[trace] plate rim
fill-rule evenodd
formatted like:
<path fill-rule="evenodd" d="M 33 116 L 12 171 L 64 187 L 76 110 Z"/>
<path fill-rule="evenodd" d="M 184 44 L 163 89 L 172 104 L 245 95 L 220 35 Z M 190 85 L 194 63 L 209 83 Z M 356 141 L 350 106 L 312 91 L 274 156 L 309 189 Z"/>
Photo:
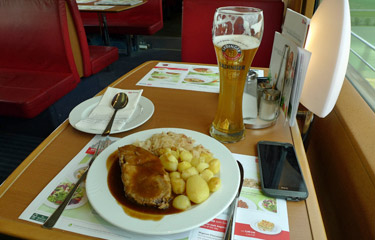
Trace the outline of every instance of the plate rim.
<path fill-rule="evenodd" d="M 185 232 L 201 226 L 212 220 L 229 207 L 236 195 L 240 180 L 240 176 L 237 161 L 227 147 L 218 141 L 203 133 L 187 129 L 177 128 L 155 128 L 137 132 L 118 140 L 102 152 L 98 157 L 89 170 L 86 182 L 86 190 L 89 201 L 97 213 L 105 220 L 115 226 L 130 232 L 146 235 L 167 235 Z M 104 213 L 99 205 L 101 200 L 98 200 L 98 192 L 103 195 L 108 194 L 108 193 L 104 193 L 103 189 L 109 192 L 107 181 L 106 180 L 108 172 L 105 167 L 104 175 L 99 177 L 97 175 L 96 169 L 104 166 L 108 156 L 113 153 L 116 148 L 122 144 L 128 144 L 135 141 L 138 136 L 144 136 L 145 139 L 156 133 L 166 132 L 171 131 L 178 133 L 182 133 L 193 138 L 196 142 L 196 144 L 222 146 L 222 149 L 214 151 L 209 148 L 209 151 L 222 153 L 226 152 L 223 157 L 228 157 L 232 159 L 226 159 L 225 161 L 233 161 L 228 163 L 224 165 L 232 166 L 231 170 L 237 170 L 224 175 L 226 178 L 230 178 L 232 182 L 225 183 L 226 189 L 222 190 L 223 186 L 218 192 L 212 193 L 217 198 L 221 199 L 228 195 L 227 199 L 222 200 L 221 206 L 217 209 L 213 209 L 209 204 L 208 206 L 209 201 L 200 204 L 194 212 L 194 208 L 177 214 L 165 215 L 163 219 L 159 221 L 150 221 L 133 218 L 128 216 L 110 193 L 109 194 L 110 203 L 116 203 L 116 206 L 111 208 L 117 209 L 121 208 L 122 216 L 127 220 L 125 226 L 118 223 L 118 221 L 110 219 L 110 217 L 106 215 L 108 212 Z M 200 213 L 200 220 L 190 216 L 194 223 L 189 226 L 166 230 L 160 230 L 166 222 L 170 222 L 172 218 L 177 223 L 179 218 L 185 218 L 197 211 L 201 210 L 204 207 L 209 210 L 209 214 L 202 219 Z M 133 220 L 134 223 L 145 224 L 144 228 L 140 227 L 135 229 L 129 226 L 129 220 Z M 198 141 L 193 137 L 200 136 L 203 138 L 209 138 L 212 140 L 209 144 L 202 141 Z M 101 182 L 95 182 L 98 178 L 102 178 L 105 177 L 105 183 Z M 223 163 L 221 166 L 221 173 L 223 169 Z M 223 158 L 219 161 L 224 161 Z M 155 225 L 152 227 L 149 225 Z"/>
<path fill-rule="evenodd" d="M 98 95 L 100 96 L 95 96 L 86 100 L 82 102 L 76 106 L 70 111 L 68 119 L 71 126 L 75 129 L 79 131 L 91 134 L 101 134 L 101 132 L 100 131 L 90 130 L 85 130 L 75 127 L 76 123 L 82 119 L 80 113 L 78 113 L 79 117 L 72 117 L 74 116 L 72 115 L 79 111 L 79 109 L 83 106 L 87 104 L 91 104 L 89 106 L 84 109 L 86 109 L 92 105 L 93 104 L 99 103 L 100 99 L 104 96 L 102 95 Z M 119 130 L 114 130 L 113 133 L 114 134 L 125 132 L 136 128 L 140 126 L 146 122 L 153 116 L 155 109 L 155 107 L 152 101 L 146 97 L 145 96 L 141 96 L 138 105 L 142 104 L 143 103 L 149 107 L 150 107 L 150 112 L 146 116 L 145 120 L 139 122 L 139 123 L 132 127 Z M 72 119 L 78 119 L 79 118 L 80 119 L 76 121 Z"/>

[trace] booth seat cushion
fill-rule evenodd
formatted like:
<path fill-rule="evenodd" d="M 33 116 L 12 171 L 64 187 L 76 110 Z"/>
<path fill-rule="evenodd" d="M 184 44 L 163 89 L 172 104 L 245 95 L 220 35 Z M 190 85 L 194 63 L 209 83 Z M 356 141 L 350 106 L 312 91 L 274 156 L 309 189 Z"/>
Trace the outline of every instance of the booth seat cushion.
<path fill-rule="evenodd" d="M 114 62 L 119 59 L 118 49 L 114 47 L 99 46 L 93 45 L 89 45 L 90 60 L 91 64 L 92 74 L 96 74 L 97 73 Z"/>
<path fill-rule="evenodd" d="M 72 73 L 50 72 L 23 71 L 19 70 L 15 71 L 7 69 L 0 69 L 0 115 L 28 118 L 32 118 L 34 117 L 54 103 L 59 99 L 76 87 L 77 83 L 76 77 Z"/>

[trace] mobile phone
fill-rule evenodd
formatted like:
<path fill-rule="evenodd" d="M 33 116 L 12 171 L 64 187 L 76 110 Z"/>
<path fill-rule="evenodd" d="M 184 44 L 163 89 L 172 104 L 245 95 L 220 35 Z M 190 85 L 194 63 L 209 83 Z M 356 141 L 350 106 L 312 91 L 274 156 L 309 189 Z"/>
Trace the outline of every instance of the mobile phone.
<path fill-rule="evenodd" d="M 257 143 L 258 155 L 258 159 L 262 190 L 266 195 L 278 198 L 283 198 L 292 201 L 297 201 L 305 199 L 308 197 L 308 192 L 293 144 L 287 143 L 265 141 L 261 141 Z"/>

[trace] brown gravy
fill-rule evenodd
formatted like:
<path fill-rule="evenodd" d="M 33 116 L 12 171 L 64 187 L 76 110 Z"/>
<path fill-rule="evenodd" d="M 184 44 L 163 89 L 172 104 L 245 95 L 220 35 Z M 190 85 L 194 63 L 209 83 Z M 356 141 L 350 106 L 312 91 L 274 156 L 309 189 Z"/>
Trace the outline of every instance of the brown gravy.
<path fill-rule="evenodd" d="M 118 152 L 117 150 L 109 156 L 106 163 L 107 168 L 108 172 L 108 176 L 107 180 L 109 189 L 112 195 L 122 207 L 127 215 L 144 220 L 152 220 L 157 221 L 162 219 L 164 215 L 172 214 L 177 213 L 182 211 L 177 209 L 171 206 L 167 209 L 159 209 L 140 205 L 133 202 L 129 199 L 125 197 L 122 180 L 121 179 L 121 171 L 118 156 Z"/>

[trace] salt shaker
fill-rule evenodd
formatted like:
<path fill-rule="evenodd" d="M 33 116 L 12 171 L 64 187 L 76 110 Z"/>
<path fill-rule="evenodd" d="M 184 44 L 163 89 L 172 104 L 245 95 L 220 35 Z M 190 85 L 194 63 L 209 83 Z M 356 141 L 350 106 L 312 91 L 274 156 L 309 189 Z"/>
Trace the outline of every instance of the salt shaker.
<path fill-rule="evenodd" d="M 263 92 L 260 102 L 259 114 L 259 118 L 266 121 L 272 121 L 276 119 L 278 115 L 279 107 L 279 103 L 280 91 L 275 89 L 265 89 Z"/>
<path fill-rule="evenodd" d="M 247 81 L 246 81 L 244 90 L 243 95 L 243 101 L 242 106 L 243 118 L 249 119 L 250 118 L 255 118 L 256 120 L 258 113 L 257 92 L 257 73 L 250 69 L 247 75 Z"/>

